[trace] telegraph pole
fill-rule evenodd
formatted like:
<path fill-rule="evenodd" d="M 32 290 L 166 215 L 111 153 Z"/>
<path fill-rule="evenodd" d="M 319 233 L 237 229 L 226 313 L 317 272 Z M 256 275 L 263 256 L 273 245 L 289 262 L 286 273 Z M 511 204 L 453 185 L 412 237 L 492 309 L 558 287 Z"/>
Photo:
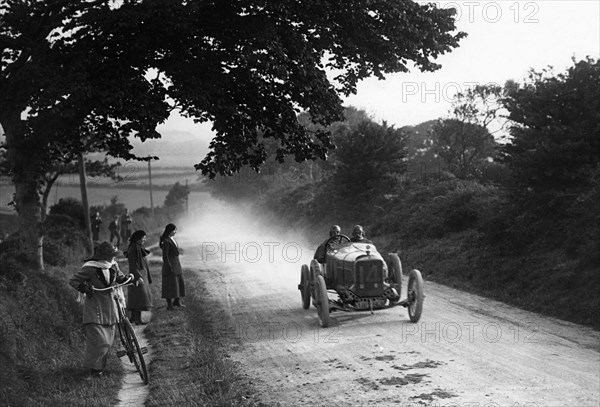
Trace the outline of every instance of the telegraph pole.
<path fill-rule="evenodd" d="M 186 216 L 189 216 L 189 191 L 188 180 L 186 177 L 186 189 L 188 192 L 188 194 L 186 196 Z"/>
<path fill-rule="evenodd" d="M 150 157 L 149 156 L 148 165 L 149 187 L 150 197 L 150 201 L 152 216 L 154 216 L 153 196 L 152 185 L 151 163 L 152 158 Z"/>

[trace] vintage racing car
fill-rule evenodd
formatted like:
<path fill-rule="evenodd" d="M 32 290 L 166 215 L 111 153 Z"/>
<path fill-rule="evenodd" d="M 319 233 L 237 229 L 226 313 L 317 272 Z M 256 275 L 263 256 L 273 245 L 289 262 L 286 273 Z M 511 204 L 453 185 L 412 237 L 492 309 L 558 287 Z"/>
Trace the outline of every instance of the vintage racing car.
<path fill-rule="evenodd" d="M 305 263 L 301 268 L 301 278 L 299 288 L 304 309 L 309 309 L 311 301 L 317 310 L 320 326 L 327 327 L 330 322 L 330 311 L 370 311 L 398 306 L 406 307 L 411 321 L 416 322 L 420 319 L 424 299 L 422 274 L 417 270 L 411 270 L 408 277 L 407 294 L 406 299 L 401 299 L 402 287 L 402 268 L 399 256 L 395 253 L 389 253 L 387 263 L 372 243 L 352 243 L 345 234 L 331 237 L 335 240 L 334 249 L 327 252 L 324 265 L 313 259 L 308 267 Z M 328 292 L 337 294 L 338 299 L 330 299 Z"/>

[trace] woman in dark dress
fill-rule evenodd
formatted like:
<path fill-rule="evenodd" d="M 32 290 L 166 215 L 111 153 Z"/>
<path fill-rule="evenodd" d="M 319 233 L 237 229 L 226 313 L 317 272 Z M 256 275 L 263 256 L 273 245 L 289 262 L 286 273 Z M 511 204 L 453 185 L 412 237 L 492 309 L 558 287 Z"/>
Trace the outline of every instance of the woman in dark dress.
<path fill-rule="evenodd" d="M 142 325 L 147 323 L 142 321 L 141 314 L 142 311 L 149 311 L 152 306 L 152 300 L 149 285 L 152 281 L 146 257 L 150 252 L 143 246 L 146 239 L 146 232 L 142 230 L 138 230 L 131 235 L 129 239 L 129 245 L 125 253 L 128 260 L 129 272 L 134 278 L 134 285 L 128 285 L 127 308 L 131 313 L 131 322 L 135 324 Z"/>
<path fill-rule="evenodd" d="M 162 266 L 162 298 L 166 298 L 168 310 L 185 307 L 181 302 L 181 298 L 185 296 L 185 288 L 182 273 L 182 269 L 179 257 L 180 251 L 177 243 L 174 238 L 177 230 L 175 224 L 168 224 L 160 238 L 159 244 L 162 250 L 163 265 Z"/>

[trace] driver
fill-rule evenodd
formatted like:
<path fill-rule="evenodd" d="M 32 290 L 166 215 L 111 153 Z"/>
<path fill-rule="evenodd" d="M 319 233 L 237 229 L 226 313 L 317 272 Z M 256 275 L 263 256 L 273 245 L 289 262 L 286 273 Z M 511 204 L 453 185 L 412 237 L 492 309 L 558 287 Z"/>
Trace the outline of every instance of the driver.
<path fill-rule="evenodd" d="M 337 225 L 332 225 L 329 232 L 329 238 L 320 244 L 316 250 L 314 257 L 319 263 L 325 263 L 326 259 L 326 253 L 332 251 L 338 247 L 341 240 L 341 228 Z"/>
<path fill-rule="evenodd" d="M 372 242 L 368 239 L 366 238 L 364 234 L 364 230 L 362 226 L 357 224 L 353 228 L 352 236 L 350 240 L 352 241 L 350 242 L 361 243 L 367 243 L 371 244 Z"/>

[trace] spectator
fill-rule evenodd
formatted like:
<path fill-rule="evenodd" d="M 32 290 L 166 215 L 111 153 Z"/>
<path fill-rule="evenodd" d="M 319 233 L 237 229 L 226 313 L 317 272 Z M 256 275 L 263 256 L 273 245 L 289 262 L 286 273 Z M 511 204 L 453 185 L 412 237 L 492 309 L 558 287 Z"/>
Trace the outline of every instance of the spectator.
<path fill-rule="evenodd" d="M 181 298 L 185 296 L 185 287 L 182 273 L 182 269 L 179 258 L 180 250 L 174 236 L 178 230 L 174 224 L 168 224 L 160 238 L 159 244 L 162 250 L 163 265 L 162 266 L 162 298 L 165 298 L 167 302 L 167 310 L 173 310 L 174 308 L 181 308 L 185 307 L 181 302 Z"/>
<path fill-rule="evenodd" d="M 131 235 L 128 248 L 124 253 L 128 260 L 129 270 L 129 274 L 134 276 L 134 284 L 128 287 L 127 305 L 126 307 L 131 313 L 131 323 L 143 326 L 147 322 L 143 322 L 141 316 L 142 311 L 149 311 L 152 306 L 151 294 L 149 290 L 149 286 L 152 282 L 151 276 L 146 257 L 150 253 L 144 246 L 146 239 L 146 232 L 142 230 L 138 230 Z"/>
<path fill-rule="evenodd" d="M 115 260 L 118 251 L 110 242 L 103 242 L 97 248 L 92 258 L 86 261 L 80 270 L 69 280 L 69 284 L 77 290 L 85 294 L 85 299 L 83 311 L 83 324 L 86 338 L 84 364 L 85 368 L 90 369 L 90 374 L 88 378 L 102 376 L 106 365 L 107 355 L 114 341 L 118 316 L 113 297 L 113 293 L 109 291 L 94 291 L 93 288 L 104 288 L 123 283 L 126 278 L 120 270 Z"/>
<path fill-rule="evenodd" d="M 128 242 L 131 236 L 132 230 L 132 219 L 129 213 L 128 209 L 125 209 L 125 213 L 121 216 L 121 229 L 120 227 L 122 241 L 123 243 Z"/>
<path fill-rule="evenodd" d="M 99 240 L 100 226 L 102 222 L 102 220 L 99 212 L 97 212 L 92 216 L 91 221 L 91 228 L 93 240 L 94 242 L 98 242 Z"/>
<path fill-rule="evenodd" d="M 119 234 L 120 226 L 119 216 L 117 215 L 116 215 L 113 221 L 110 222 L 108 228 L 110 232 L 110 235 L 109 242 L 112 243 L 114 237 L 117 241 L 116 246 L 119 247 L 121 243 L 120 232 Z"/>

